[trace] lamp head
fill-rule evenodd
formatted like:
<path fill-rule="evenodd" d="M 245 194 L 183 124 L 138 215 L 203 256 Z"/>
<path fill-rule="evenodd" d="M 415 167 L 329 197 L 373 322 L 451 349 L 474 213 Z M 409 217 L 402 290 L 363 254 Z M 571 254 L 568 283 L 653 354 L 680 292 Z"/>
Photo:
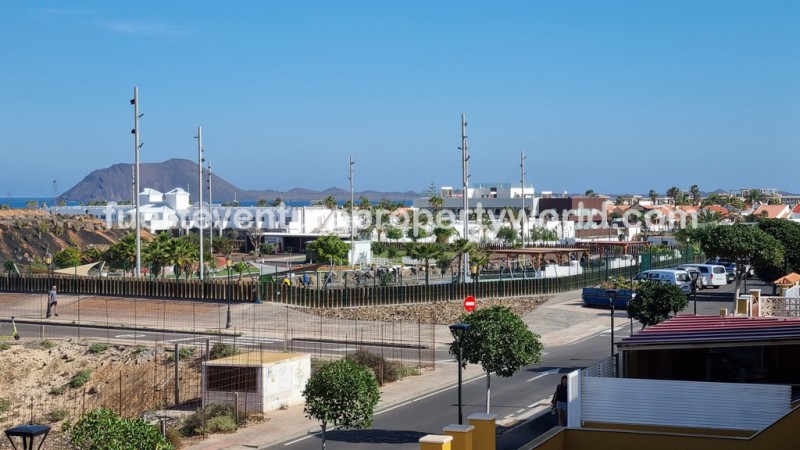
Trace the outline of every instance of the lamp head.
<path fill-rule="evenodd" d="M 44 258 L 44 262 L 49 266 L 52 262 L 52 256 L 48 253 Z"/>
<path fill-rule="evenodd" d="M 463 333 L 464 332 L 468 329 L 470 328 L 470 324 L 464 323 L 456 323 L 458 324 L 453 324 L 449 325 L 450 330 L 455 334 Z"/>
<path fill-rule="evenodd" d="M 228 256 L 227 258 L 226 256 L 225 264 L 227 268 L 230 268 L 232 265 L 232 260 L 230 256 Z"/>

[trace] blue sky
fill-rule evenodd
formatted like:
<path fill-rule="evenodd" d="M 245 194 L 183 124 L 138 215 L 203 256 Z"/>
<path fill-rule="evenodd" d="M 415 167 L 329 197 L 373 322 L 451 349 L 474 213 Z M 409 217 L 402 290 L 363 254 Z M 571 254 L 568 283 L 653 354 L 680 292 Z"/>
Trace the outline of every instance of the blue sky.
<path fill-rule="evenodd" d="M 348 188 L 348 156 L 356 159 L 355 190 L 422 190 L 431 184 L 460 186 L 460 114 L 467 114 L 472 182 L 519 182 L 519 151 L 526 151 L 526 179 L 540 191 L 638 193 L 697 184 L 704 190 L 767 186 L 800 193 L 797 158 L 800 153 L 800 2 L 796 1 L 461 1 L 333 1 L 137 2 L 0 0 L 0 195 L 49 195 L 53 179 L 63 192 L 95 169 L 133 160 L 133 109 L 129 103 L 135 85 L 139 87 L 143 163 L 177 158 L 196 159 L 196 128 L 202 126 L 205 151 L 217 174 L 244 189 Z"/>

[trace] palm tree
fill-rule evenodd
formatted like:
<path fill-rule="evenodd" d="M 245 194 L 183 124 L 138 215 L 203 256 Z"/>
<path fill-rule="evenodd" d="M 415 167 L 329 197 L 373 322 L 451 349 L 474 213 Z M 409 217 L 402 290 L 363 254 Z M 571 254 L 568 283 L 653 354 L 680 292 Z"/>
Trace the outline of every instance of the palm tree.
<path fill-rule="evenodd" d="M 163 232 L 158 234 L 154 240 L 148 243 L 142 252 L 142 258 L 151 264 L 151 270 L 155 277 L 162 276 L 163 267 L 170 265 L 174 262 L 172 258 L 171 251 L 172 244 L 170 240 L 174 239 L 168 232 Z"/>
<path fill-rule="evenodd" d="M 651 189 L 648 195 L 651 200 L 654 205 L 659 194 L 655 191 L 655 190 Z"/>
<path fill-rule="evenodd" d="M 281 206 L 282 203 L 283 205 L 283 199 L 280 197 L 278 197 L 272 201 L 270 205 L 270 206 L 277 207 Z"/>
<path fill-rule="evenodd" d="M 754 204 L 763 200 L 763 196 L 760 190 L 756 189 L 751 189 L 745 194 L 745 198 L 749 204 Z"/>
<path fill-rule="evenodd" d="M 449 240 L 456 232 L 454 228 L 447 226 L 442 227 L 436 227 L 433 229 L 433 233 L 436 237 L 436 243 L 441 244 L 447 244 Z"/>
<path fill-rule="evenodd" d="M 692 204 L 697 206 L 700 202 L 701 196 L 700 191 L 698 185 L 695 184 L 690 187 L 690 192 L 692 199 Z"/>
<path fill-rule="evenodd" d="M 431 259 L 436 260 L 443 254 L 443 248 L 441 245 L 434 243 L 425 243 L 416 245 L 409 246 L 410 254 L 413 258 L 418 260 L 422 259 L 424 261 L 425 273 L 425 282 L 426 286 L 429 285 L 429 264 Z"/>
<path fill-rule="evenodd" d="M 433 214 L 436 215 L 437 212 L 441 210 L 444 204 L 444 199 L 441 197 L 437 196 L 433 195 L 435 196 L 431 196 L 428 200 L 429 206 Z"/>
<path fill-rule="evenodd" d="M 336 209 L 338 205 L 338 203 L 335 198 L 331 195 L 330 195 L 326 197 L 321 201 L 321 204 L 329 209 Z"/>
<path fill-rule="evenodd" d="M 183 272 L 187 281 L 191 276 L 195 265 L 199 260 L 199 245 L 195 244 L 186 238 L 178 238 L 171 241 L 170 252 L 170 256 L 175 265 L 175 278 L 178 280 Z"/>
<path fill-rule="evenodd" d="M 136 237 L 134 233 L 129 232 L 120 239 L 120 241 L 110 246 L 104 255 L 103 259 L 113 267 L 118 268 L 130 268 L 132 269 L 136 261 Z M 146 240 L 143 242 L 146 244 Z"/>
<path fill-rule="evenodd" d="M 459 273 L 463 274 L 465 269 L 464 264 L 464 255 L 467 254 L 472 253 L 474 249 L 474 244 L 467 239 L 462 238 L 454 241 L 450 246 L 451 251 L 452 251 L 456 254 L 453 256 L 458 258 Z"/>
<path fill-rule="evenodd" d="M 591 189 L 589 189 L 585 191 L 585 196 L 588 197 L 593 197 L 595 196 L 595 192 Z"/>
<path fill-rule="evenodd" d="M 356 205 L 358 209 L 365 210 L 370 210 L 372 206 L 370 200 L 365 196 L 361 196 L 359 199 L 358 204 Z"/>
<path fill-rule="evenodd" d="M 704 208 L 704 209 L 700 210 L 697 216 L 698 223 L 717 223 L 721 221 L 723 217 L 721 213 Z"/>
<path fill-rule="evenodd" d="M 231 266 L 231 270 L 238 274 L 238 278 L 237 282 L 241 282 L 242 277 L 244 273 L 244 272 L 248 271 L 248 264 L 243 261 L 239 261 Z"/>
<path fill-rule="evenodd" d="M 470 258 L 470 263 L 476 268 L 475 275 L 479 278 L 481 270 L 485 265 L 489 263 L 490 259 L 488 254 L 484 252 L 478 252 Z"/>

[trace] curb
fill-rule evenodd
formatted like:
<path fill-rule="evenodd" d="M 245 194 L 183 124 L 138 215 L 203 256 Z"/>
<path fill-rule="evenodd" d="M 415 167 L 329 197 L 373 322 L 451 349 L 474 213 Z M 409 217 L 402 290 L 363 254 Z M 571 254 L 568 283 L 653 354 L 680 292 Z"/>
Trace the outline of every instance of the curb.
<path fill-rule="evenodd" d="M 145 331 L 163 333 L 182 333 L 209 336 L 236 337 L 244 336 L 243 332 L 212 332 L 187 330 L 160 328 L 156 328 L 144 326 L 132 327 L 128 326 L 114 325 L 78 324 L 73 322 L 55 321 L 48 321 L 44 319 L 20 319 L 14 318 L 15 322 L 19 324 L 45 325 L 64 326 L 64 327 L 104 329 L 130 331 Z M 10 321 L 3 320 L 3 322 L 10 323 Z"/>

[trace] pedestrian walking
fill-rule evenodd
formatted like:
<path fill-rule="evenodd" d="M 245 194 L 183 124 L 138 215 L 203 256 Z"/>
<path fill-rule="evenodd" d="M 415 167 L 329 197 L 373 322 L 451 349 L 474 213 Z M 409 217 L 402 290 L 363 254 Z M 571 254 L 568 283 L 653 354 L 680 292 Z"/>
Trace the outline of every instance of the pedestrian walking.
<path fill-rule="evenodd" d="M 558 426 L 566 426 L 567 422 L 567 402 L 568 398 L 567 393 L 567 376 L 562 376 L 560 383 L 556 388 L 551 403 L 552 407 L 555 408 L 558 419 Z"/>
<path fill-rule="evenodd" d="M 50 318 L 52 314 L 59 316 L 57 312 L 57 289 L 54 284 L 48 294 L 48 300 L 46 316 L 48 318 Z"/>

